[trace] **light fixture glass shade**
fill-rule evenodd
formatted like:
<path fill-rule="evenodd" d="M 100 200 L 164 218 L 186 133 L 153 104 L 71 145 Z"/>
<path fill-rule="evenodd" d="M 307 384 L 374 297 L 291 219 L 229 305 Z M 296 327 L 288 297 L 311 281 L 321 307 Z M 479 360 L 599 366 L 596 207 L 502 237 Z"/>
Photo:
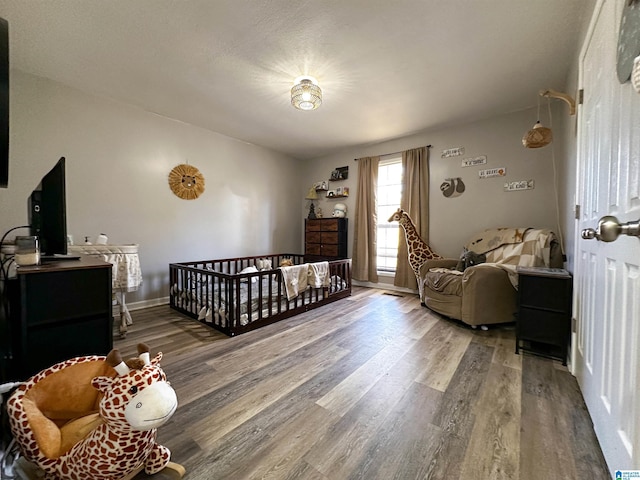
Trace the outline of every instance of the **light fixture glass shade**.
<path fill-rule="evenodd" d="M 312 186 L 309 190 L 305 198 L 306 199 L 311 201 L 309 209 L 308 219 L 315 219 L 318 217 L 317 216 L 315 212 L 315 207 L 313 201 L 318 199 L 318 196 L 314 186 Z"/>
<path fill-rule="evenodd" d="M 309 190 L 305 198 L 305 199 L 310 200 L 314 200 L 318 199 L 318 196 L 314 186 L 312 186 Z"/>
<path fill-rule="evenodd" d="M 294 85 L 291 89 L 291 104 L 296 108 L 300 110 L 313 110 L 318 108 L 322 103 L 322 91 L 317 82 L 311 77 L 301 77 L 296 80 Z"/>

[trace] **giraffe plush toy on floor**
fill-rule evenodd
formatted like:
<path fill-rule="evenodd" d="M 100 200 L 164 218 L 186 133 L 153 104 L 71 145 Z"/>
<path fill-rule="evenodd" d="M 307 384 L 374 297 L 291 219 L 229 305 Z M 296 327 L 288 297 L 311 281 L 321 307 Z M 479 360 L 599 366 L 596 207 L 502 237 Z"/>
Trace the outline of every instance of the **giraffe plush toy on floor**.
<path fill-rule="evenodd" d="M 127 480 L 143 467 L 148 476 L 157 473 L 167 467 L 176 472 L 181 478 L 184 474 L 184 467 L 170 462 L 170 450 L 156 442 L 157 428 L 167 422 L 177 408 L 177 397 L 160 366 L 161 352 L 151 359 L 148 345 L 138 344 L 138 357 L 124 362 L 118 350 L 112 350 L 107 357 L 99 356 L 78 357 L 57 364 L 37 374 L 19 387 L 9 399 L 7 407 L 12 432 L 25 458 L 44 471 L 45 480 Z"/>
<path fill-rule="evenodd" d="M 418 285 L 420 300 L 424 305 L 423 290 L 423 286 L 420 277 L 420 267 L 425 261 L 433 259 L 439 259 L 443 257 L 434 252 L 427 243 L 422 240 L 411 218 L 404 210 L 399 208 L 388 220 L 388 222 L 397 221 L 404 229 L 406 241 L 408 249 L 408 261 L 416 277 Z"/>

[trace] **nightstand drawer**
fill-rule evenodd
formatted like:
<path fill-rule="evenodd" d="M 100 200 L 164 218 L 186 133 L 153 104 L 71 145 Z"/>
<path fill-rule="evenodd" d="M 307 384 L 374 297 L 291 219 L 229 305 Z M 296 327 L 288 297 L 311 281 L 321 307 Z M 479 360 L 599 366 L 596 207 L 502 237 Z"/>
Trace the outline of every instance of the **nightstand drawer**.
<path fill-rule="evenodd" d="M 528 340 L 552 345 L 561 346 L 568 341 L 568 337 L 570 332 L 570 319 L 566 314 L 553 312 L 542 312 L 538 310 L 527 308 L 521 308 L 519 314 L 517 325 L 517 338 L 524 340 Z"/>
<path fill-rule="evenodd" d="M 524 307 L 528 306 L 532 307 L 560 312 L 566 312 L 570 309 L 570 305 L 568 301 L 570 297 L 567 293 L 568 282 L 564 279 L 535 276 L 521 276 L 519 277 L 520 305 Z"/>

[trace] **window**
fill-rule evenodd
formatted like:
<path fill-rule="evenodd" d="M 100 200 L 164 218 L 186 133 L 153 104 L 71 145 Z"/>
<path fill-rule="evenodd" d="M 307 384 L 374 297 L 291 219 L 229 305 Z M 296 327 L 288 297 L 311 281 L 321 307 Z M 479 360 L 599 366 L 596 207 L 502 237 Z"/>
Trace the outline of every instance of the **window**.
<path fill-rule="evenodd" d="M 378 223 L 377 228 L 377 272 L 396 272 L 397 261 L 399 232 L 400 225 L 396 222 L 387 221 L 400 206 L 402 191 L 402 168 L 401 157 L 395 157 L 380 162 L 378 171 L 377 200 Z"/>

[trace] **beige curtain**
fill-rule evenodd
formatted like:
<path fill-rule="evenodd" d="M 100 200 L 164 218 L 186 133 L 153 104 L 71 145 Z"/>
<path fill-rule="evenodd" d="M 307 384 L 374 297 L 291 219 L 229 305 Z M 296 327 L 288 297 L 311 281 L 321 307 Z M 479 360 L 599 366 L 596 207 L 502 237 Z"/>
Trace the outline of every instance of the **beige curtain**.
<path fill-rule="evenodd" d="M 365 157 L 358 160 L 358 180 L 356 197 L 352 264 L 352 277 L 357 280 L 377 283 L 378 279 L 377 270 L 377 241 L 376 237 L 377 221 L 376 196 L 378 173 L 379 157 Z"/>
<path fill-rule="evenodd" d="M 417 231 L 424 242 L 428 244 L 429 210 L 429 182 L 428 147 L 424 147 L 405 151 L 402 156 L 403 176 L 403 186 L 401 202 L 401 208 L 407 212 L 413 221 Z M 393 285 L 414 289 L 418 288 L 415 275 L 408 262 L 408 252 L 404 230 L 401 226 L 399 236 L 399 245 L 396 274 Z"/>

